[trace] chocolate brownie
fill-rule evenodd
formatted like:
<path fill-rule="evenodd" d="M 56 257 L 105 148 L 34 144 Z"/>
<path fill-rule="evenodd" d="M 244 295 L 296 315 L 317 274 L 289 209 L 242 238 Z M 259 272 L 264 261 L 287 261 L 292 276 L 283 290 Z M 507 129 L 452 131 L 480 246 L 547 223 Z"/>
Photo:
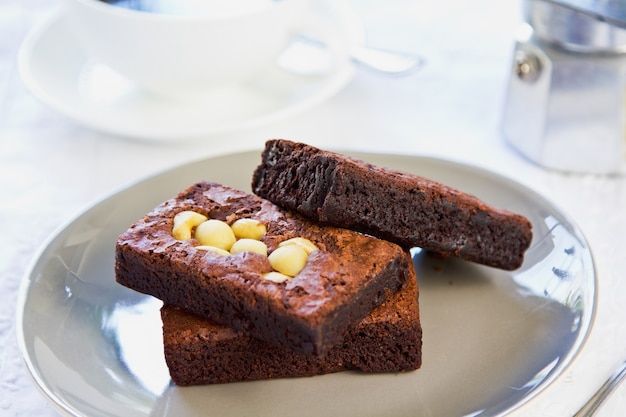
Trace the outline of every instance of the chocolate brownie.
<path fill-rule="evenodd" d="M 262 340 L 306 353 L 321 354 L 342 341 L 346 330 L 360 321 L 375 307 L 381 304 L 404 285 L 410 275 L 410 263 L 405 250 L 395 244 L 345 229 L 319 225 L 256 196 L 215 183 L 202 182 L 193 185 L 159 206 L 135 223 L 117 239 L 115 267 L 116 280 L 123 285 L 213 320 Z M 292 238 L 305 238 L 319 249 L 310 252 L 303 269 L 292 278 L 282 282 L 266 279 L 274 269 L 267 256 L 244 250 L 225 257 L 207 249 L 193 236 L 181 240 L 172 236 L 175 215 L 192 212 L 233 225 L 236 220 L 244 218 L 261 222 L 267 230 L 260 240 L 266 245 L 270 258 L 282 243 Z"/>
<path fill-rule="evenodd" d="M 176 307 L 166 305 L 161 309 L 165 358 L 172 380 L 178 385 L 190 385 L 235 382 L 253 380 L 318 375 L 348 370 L 358 370 L 369 373 L 388 372 L 400 372 L 418 369 L 421 364 L 421 329 L 419 317 L 416 280 L 413 275 L 406 287 L 375 309 L 359 323 L 349 331 L 342 343 L 332 348 L 322 357 L 303 354 L 269 344 Z"/>
<path fill-rule="evenodd" d="M 525 217 L 505 210 L 492 207 L 473 196 L 435 181 L 421 177 L 374 165 L 336 153 L 318 149 L 309 145 L 283 140 L 269 140 L 263 152 L 262 161 L 253 174 L 252 187 L 254 193 L 287 209 L 294 210 L 316 221 L 356 230 L 395 242 L 405 247 L 416 247 L 446 255 L 454 255 L 466 260 L 508 270 L 514 270 L 521 266 L 525 252 L 532 240 L 532 225 Z"/>

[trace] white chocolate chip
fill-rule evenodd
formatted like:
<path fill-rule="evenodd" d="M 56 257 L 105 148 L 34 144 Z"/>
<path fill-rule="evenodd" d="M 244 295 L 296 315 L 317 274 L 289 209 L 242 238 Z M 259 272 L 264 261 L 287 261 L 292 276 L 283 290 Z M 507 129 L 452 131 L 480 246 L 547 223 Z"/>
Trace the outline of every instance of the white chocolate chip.
<path fill-rule="evenodd" d="M 260 240 L 265 236 L 267 230 L 264 224 L 254 219 L 239 219 L 229 226 L 226 222 L 214 219 L 210 219 L 199 213 L 192 211 L 184 211 L 176 214 L 173 220 L 172 235 L 179 240 L 187 240 L 192 238 L 192 232 L 199 244 L 196 249 L 210 252 L 225 256 L 244 251 L 251 252 L 266 256 L 268 252 L 267 245 Z M 296 237 L 282 242 L 267 258 L 274 271 L 264 274 L 264 279 L 278 283 L 288 280 L 300 273 L 306 264 L 308 256 L 311 252 L 318 250 L 317 246 L 306 238 Z"/>
<path fill-rule="evenodd" d="M 292 278 L 288 276 L 279 272 L 273 271 L 263 275 L 263 278 L 270 281 L 277 283 L 285 282 L 286 281 Z"/>
<path fill-rule="evenodd" d="M 266 233 L 266 226 L 262 223 L 257 220 L 253 219 L 244 218 L 238 220 L 234 222 L 231 226 L 235 235 L 239 239 L 243 239 L 245 238 L 257 240 L 261 240 Z"/>
<path fill-rule="evenodd" d="M 290 245 L 295 245 L 301 247 L 306 253 L 308 256 L 312 252 L 318 250 L 317 246 L 312 242 L 308 239 L 300 237 L 295 237 L 282 242 L 279 245 L 279 247 L 282 247 Z"/>
<path fill-rule="evenodd" d="M 231 253 L 223 249 L 217 247 L 205 245 L 200 245 L 195 247 L 196 249 L 201 250 L 208 251 L 224 256 L 229 256 L 230 254 Z"/>
<path fill-rule="evenodd" d="M 221 220 L 210 219 L 198 225 L 195 232 L 195 237 L 201 245 L 218 247 L 219 248 L 228 251 L 236 241 L 235 235 L 229 225 Z"/>
<path fill-rule="evenodd" d="M 285 245 L 287 246 L 280 247 L 273 251 L 268 257 L 270 264 L 274 270 L 289 276 L 292 277 L 296 276 L 305 266 L 308 256 L 304 249 L 296 245 Z"/>
<path fill-rule="evenodd" d="M 232 254 L 239 252 L 246 251 L 256 253 L 265 256 L 267 256 L 268 249 L 265 243 L 259 240 L 251 239 L 247 238 L 243 238 L 236 241 L 231 247 L 230 252 Z"/>
<path fill-rule="evenodd" d="M 191 239 L 192 231 L 193 228 L 206 221 L 207 217 L 199 213 L 192 211 L 183 211 L 178 213 L 174 216 L 173 223 L 172 234 L 175 239 L 180 240 L 186 240 Z"/>

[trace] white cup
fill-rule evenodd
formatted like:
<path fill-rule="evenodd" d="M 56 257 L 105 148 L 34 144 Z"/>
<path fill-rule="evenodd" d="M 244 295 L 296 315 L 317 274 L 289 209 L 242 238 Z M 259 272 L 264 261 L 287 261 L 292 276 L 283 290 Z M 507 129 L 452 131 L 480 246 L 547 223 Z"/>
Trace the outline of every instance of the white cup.
<path fill-rule="evenodd" d="M 277 65 L 277 58 L 297 34 L 305 32 L 321 39 L 330 49 L 334 59 L 345 59 L 347 49 L 337 39 L 339 31 L 327 22 L 311 15 L 308 0 L 198 0 L 207 6 L 193 15 L 177 14 L 166 14 L 133 10 L 95 0 L 65 0 L 66 15 L 75 34 L 88 54 L 147 91 L 171 97 L 185 97 L 204 94 L 208 91 L 226 85 L 243 83 L 259 75 L 266 69 Z"/>

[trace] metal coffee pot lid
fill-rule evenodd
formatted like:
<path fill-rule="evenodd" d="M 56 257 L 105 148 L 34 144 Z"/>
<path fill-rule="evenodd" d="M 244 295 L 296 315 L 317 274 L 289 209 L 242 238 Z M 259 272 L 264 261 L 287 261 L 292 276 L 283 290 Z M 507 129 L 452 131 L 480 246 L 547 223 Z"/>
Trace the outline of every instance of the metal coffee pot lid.
<path fill-rule="evenodd" d="M 558 44 L 564 48 L 577 51 L 610 52 L 626 52 L 626 1 L 622 0 L 527 0 L 524 4 L 524 11 L 525 19 L 533 28 L 536 36 L 547 42 Z"/>

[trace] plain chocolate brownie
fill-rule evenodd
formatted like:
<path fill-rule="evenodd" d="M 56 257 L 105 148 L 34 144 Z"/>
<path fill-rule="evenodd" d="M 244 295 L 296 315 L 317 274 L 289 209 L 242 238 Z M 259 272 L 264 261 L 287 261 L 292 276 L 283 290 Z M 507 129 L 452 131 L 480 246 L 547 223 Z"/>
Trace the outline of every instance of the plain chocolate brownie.
<path fill-rule="evenodd" d="M 175 197 L 163 203 L 131 226 L 116 242 L 115 275 L 119 283 L 137 291 L 151 295 L 169 304 L 183 308 L 265 341 L 307 353 L 322 354 L 342 340 L 347 329 L 360 321 L 375 307 L 381 304 L 404 285 L 410 275 L 409 261 L 404 250 L 398 245 L 349 230 L 316 224 L 295 213 L 282 209 L 266 200 L 216 183 L 202 182 L 193 185 Z M 319 249 L 311 252 L 303 269 L 294 277 L 283 282 L 275 282 L 265 277 L 273 268 L 267 256 L 247 251 L 224 256 L 202 248 L 194 237 L 180 241 L 172 235 L 174 216 L 184 211 L 196 212 L 215 220 L 221 220 L 232 226 L 236 219 L 247 218 L 261 222 L 268 229 L 261 240 L 266 244 L 270 258 L 280 243 L 292 238 L 306 238 Z"/>
<path fill-rule="evenodd" d="M 358 370 L 369 373 L 392 372 L 402 372 L 418 369 L 421 365 L 422 330 L 420 326 L 416 280 L 413 275 L 405 288 L 395 294 L 387 301 L 372 312 L 348 332 L 342 343 L 332 348 L 322 357 L 307 355 L 273 345 L 251 337 L 242 332 L 233 330 L 179 308 L 166 305 L 161 310 L 165 359 L 172 379 L 178 385 L 215 384 L 264 379 L 318 375 L 349 370 Z"/>
<path fill-rule="evenodd" d="M 269 140 L 262 154 L 262 161 L 253 174 L 252 187 L 254 193 L 287 209 L 294 210 L 316 221 L 360 231 L 395 242 L 405 247 L 418 247 L 445 255 L 454 255 L 466 260 L 508 270 L 514 270 L 521 266 L 525 252 L 532 240 L 532 225 L 524 216 L 493 207 L 473 196 L 435 181 L 371 164 L 333 152 L 318 149 L 312 146 L 285 140 Z"/>

